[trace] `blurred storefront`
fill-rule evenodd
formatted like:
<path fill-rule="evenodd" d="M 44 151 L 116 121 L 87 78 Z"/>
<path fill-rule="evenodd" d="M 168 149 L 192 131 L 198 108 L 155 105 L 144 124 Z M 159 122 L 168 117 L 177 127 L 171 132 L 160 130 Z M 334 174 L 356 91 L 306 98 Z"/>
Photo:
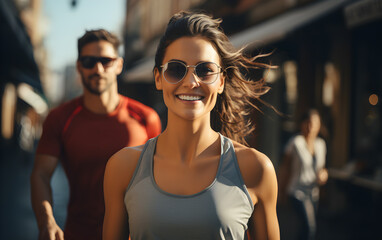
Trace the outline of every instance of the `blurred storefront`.
<path fill-rule="evenodd" d="M 0 48 L 0 83 L 1 111 L 0 115 L 1 131 L 0 143 L 1 155 L 2 160 L 5 159 L 5 154 L 12 152 L 31 154 L 34 150 L 34 143 L 39 137 L 41 129 L 41 118 L 48 112 L 48 107 L 44 97 L 41 79 L 44 79 L 44 49 L 42 46 L 42 35 L 38 25 L 39 17 L 40 1 L 36 0 L 30 1 L 22 1 L 2 0 L 0 3 L 0 29 L 2 33 Z"/>
<path fill-rule="evenodd" d="M 1 191 L 0 202 L 0 239 L 29 239 L 37 235 L 37 227 L 33 217 L 32 209 L 30 205 L 29 178 L 33 163 L 33 156 L 36 143 L 40 136 L 42 120 L 47 113 L 48 109 L 42 84 L 46 78 L 46 54 L 43 45 L 43 30 L 40 25 L 40 18 L 41 0 L 24 1 L 20 0 L 0 0 L 0 97 L 1 101 L 0 108 L 0 187 Z"/>
<path fill-rule="evenodd" d="M 161 100 L 160 94 L 154 91 L 152 71 L 157 43 L 171 15 L 180 10 L 201 10 L 223 19 L 222 27 L 236 47 L 247 46 L 245 50 L 252 54 L 274 52 L 266 60 L 280 67 L 268 73 L 267 80 L 272 89 L 264 99 L 286 116 L 281 116 L 263 106 L 264 114 L 256 113 L 254 116 L 257 129 L 254 136 L 249 138 L 251 144 L 267 154 L 272 160 L 277 168 L 281 160 L 281 156 L 286 140 L 298 130 L 296 121 L 307 108 L 316 108 L 321 112 L 326 130 L 323 134 L 328 146 L 328 164 L 330 181 L 323 193 L 330 196 L 323 199 L 330 214 L 341 214 L 355 204 L 368 204 L 368 222 L 374 221 L 371 226 L 381 223 L 380 216 L 373 212 L 381 212 L 380 204 L 382 189 L 382 132 L 381 128 L 382 64 L 382 0 L 238 0 L 234 1 L 200 0 L 159 1 L 153 0 L 134 1 L 130 0 L 127 5 L 125 32 L 126 71 L 122 77 L 126 91 L 141 97 L 151 105 Z M 164 107 L 157 104 L 156 109 L 162 111 L 165 117 Z M 366 200 L 359 202 L 360 195 L 365 196 Z M 258 76 L 263 76 L 261 71 Z"/>

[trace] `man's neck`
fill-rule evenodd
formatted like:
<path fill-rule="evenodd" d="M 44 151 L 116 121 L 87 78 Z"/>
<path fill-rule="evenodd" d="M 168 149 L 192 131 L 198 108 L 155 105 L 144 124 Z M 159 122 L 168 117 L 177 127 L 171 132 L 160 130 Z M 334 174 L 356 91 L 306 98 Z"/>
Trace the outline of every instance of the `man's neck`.
<path fill-rule="evenodd" d="M 118 92 L 112 92 L 114 93 L 108 92 L 103 93 L 100 95 L 96 95 L 88 92 L 84 92 L 83 96 L 84 102 L 84 106 L 90 111 L 99 114 L 106 114 L 112 112 L 116 109 L 118 105 L 120 100 L 119 97 Z"/>

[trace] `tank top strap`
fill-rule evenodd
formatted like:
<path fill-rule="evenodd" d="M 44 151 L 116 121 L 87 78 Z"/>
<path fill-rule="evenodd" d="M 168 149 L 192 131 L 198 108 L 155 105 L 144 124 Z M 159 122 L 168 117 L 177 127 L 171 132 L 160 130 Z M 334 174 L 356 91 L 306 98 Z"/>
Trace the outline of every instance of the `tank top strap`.
<path fill-rule="evenodd" d="M 154 155 L 157 140 L 158 136 L 148 140 L 145 144 L 139 159 L 133 176 L 131 180 L 129 185 L 126 190 L 127 191 L 132 188 L 143 179 L 144 179 L 151 176 L 152 168 L 152 159 Z"/>
<path fill-rule="evenodd" d="M 241 173 L 234 147 L 232 141 L 228 138 L 220 134 L 221 136 L 221 152 L 222 150 L 221 157 L 222 157 L 220 173 L 217 177 L 217 180 L 226 184 L 239 187 L 246 195 L 250 205 L 253 209 L 253 203 L 243 179 Z"/>

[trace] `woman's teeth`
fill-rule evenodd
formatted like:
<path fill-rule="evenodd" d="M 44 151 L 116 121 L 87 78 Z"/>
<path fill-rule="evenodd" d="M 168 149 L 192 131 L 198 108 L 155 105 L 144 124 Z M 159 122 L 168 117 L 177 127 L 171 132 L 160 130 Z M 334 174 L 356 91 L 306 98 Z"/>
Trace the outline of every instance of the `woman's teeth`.
<path fill-rule="evenodd" d="M 202 98 L 202 96 L 198 96 L 182 95 L 178 95 L 178 98 L 182 99 L 180 100 L 192 101 L 201 100 Z"/>

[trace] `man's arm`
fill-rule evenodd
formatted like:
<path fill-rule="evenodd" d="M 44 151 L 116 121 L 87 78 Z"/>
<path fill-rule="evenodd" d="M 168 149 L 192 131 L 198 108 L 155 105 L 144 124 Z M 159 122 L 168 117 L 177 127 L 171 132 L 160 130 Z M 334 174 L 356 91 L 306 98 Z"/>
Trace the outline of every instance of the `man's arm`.
<path fill-rule="evenodd" d="M 34 166 L 31 176 L 31 194 L 32 206 L 37 220 L 39 231 L 39 240 L 43 240 L 47 239 L 52 240 L 64 240 L 63 232 L 57 224 L 53 215 L 52 204 L 52 191 L 50 183 L 51 181 L 52 175 L 57 166 L 58 162 L 59 161 L 57 157 L 46 155 L 36 155 L 35 159 Z"/>

